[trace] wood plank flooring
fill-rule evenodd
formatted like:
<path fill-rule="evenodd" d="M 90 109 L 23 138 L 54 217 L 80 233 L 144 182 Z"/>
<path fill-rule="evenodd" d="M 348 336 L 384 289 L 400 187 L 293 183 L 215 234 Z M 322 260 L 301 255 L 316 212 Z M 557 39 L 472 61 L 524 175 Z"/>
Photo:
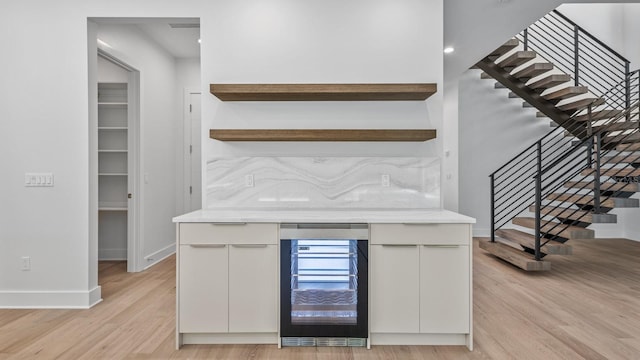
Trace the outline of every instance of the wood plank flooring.
<path fill-rule="evenodd" d="M 279 349 L 274 345 L 189 345 L 175 351 L 175 258 L 171 257 L 143 273 L 127 274 L 124 262 L 102 262 L 99 269 L 104 301 L 90 310 L 0 310 L 0 359 L 306 359 L 403 359 L 640 359 L 640 242 L 616 239 L 573 240 L 574 256 L 550 255 L 547 259 L 552 262 L 552 270 L 544 273 L 527 273 L 480 250 L 474 240 L 474 351 L 470 352 L 463 346 L 375 346 L 370 350 L 358 348 L 291 348 Z"/>

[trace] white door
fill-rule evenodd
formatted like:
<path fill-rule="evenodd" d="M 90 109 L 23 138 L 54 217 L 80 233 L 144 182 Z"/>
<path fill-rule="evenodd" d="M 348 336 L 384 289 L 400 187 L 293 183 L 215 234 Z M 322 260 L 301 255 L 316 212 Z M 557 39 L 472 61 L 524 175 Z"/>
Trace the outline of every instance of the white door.
<path fill-rule="evenodd" d="M 201 209 L 201 138 L 201 94 L 198 92 L 192 92 L 188 91 L 185 97 L 186 109 L 185 113 L 184 140 L 184 182 L 185 186 L 184 193 L 184 202 L 185 212 Z"/>
<path fill-rule="evenodd" d="M 229 304 L 228 291 L 229 287 L 228 278 L 228 249 L 226 244 L 191 244 L 187 245 L 180 245 L 179 254 L 180 267 L 179 274 L 179 332 L 200 332 L 207 333 L 228 332 L 228 308 Z M 252 298 L 257 303 L 259 299 Z"/>
<path fill-rule="evenodd" d="M 278 249 L 277 245 L 257 244 L 231 244 L 229 250 L 229 331 L 234 333 L 249 332 L 277 332 L 278 296 L 277 292 L 278 286 Z M 255 294 L 260 294 L 259 299 Z"/>
<path fill-rule="evenodd" d="M 419 251 L 416 245 L 371 245 L 371 287 L 370 291 L 371 297 L 371 332 L 378 333 L 419 333 L 419 273 L 420 269 L 419 262 Z"/>
<path fill-rule="evenodd" d="M 420 332 L 425 333 L 469 333 L 470 327 L 469 314 L 470 292 L 469 283 L 470 279 L 469 272 L 469 247 L 465 245 L 423 245 L 420 250 L 420 297 L 421 301 L 420 314 Z"/>

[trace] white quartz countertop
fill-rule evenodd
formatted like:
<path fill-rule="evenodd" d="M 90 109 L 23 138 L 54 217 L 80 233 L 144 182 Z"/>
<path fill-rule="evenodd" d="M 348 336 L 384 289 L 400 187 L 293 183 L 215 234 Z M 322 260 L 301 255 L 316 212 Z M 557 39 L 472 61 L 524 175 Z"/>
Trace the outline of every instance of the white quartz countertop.
<path fill-rule="evenodd" d="M 184 223 L 247 222 L 268 223 L 311 223 L 315 222 L 326 223 L 475 223 L 476 219 L 447 210 L 429 209 L 411 209 L 385 210 L 363 209 L 326 209 L 318 210 L 314 209 L 302 210 L 265 210 L 235 209 L 229 210 L 218 209 L 214 210 L 199 210 L 172 218 L 175 223 Z"/>

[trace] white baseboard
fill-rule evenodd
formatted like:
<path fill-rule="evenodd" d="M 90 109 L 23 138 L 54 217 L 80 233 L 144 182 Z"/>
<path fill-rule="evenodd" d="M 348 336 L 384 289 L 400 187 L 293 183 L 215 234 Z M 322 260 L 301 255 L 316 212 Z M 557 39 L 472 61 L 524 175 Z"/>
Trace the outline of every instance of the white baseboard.
<path fill-rule="evenodd" d="M 127 260 L 127 249 L 125 248 L 120 249 L 118 248 L 112 248 L 108 249 L 99 249 L 98 252 L 98 259 L 101 260 L 113 261 L 116 260 Z"/>
<path fill-rule="evenodd" d="M 85 291 L 0 291 L 0 309 L 87 309 L 92 307 L 102 301 L 101 296 L 101 286 L 96 286 L 95 288 Z"/>
<path fill-rule="evenodd" d="M 472 231 L 473 237 L 489 237 L 490 235 L 490 229 L 483 228 L 479 228 L 473 227 Z"/>
<path fill-rule="evenodd" d="M 176 250 L 176 244 L 174 243 L 170 245 L 153 253 L 149 255 L 144 257 L 146 263 L 143 270 L 145 270 L 156 264 L 160 262 L 166 258 L 174 254 Z"/>

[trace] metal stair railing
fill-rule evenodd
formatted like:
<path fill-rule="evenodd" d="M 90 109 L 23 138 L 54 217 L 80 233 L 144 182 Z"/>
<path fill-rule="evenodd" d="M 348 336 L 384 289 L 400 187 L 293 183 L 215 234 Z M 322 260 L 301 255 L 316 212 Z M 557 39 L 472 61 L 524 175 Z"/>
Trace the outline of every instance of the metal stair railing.
<path fill-rule="evenodd" d="M 530 250 L 538 261 L 543 257 L 539 248 L 550 241 L 559 238 L 553 233 L 558 227 L 580 224 L 587 214 L 600 214 L 602 202 L 619 194 L 614 192 L 604 197 L 601 193 L 600 171 L 603 157 L 615 151 L 615 146 L 640 136 L 640 104 L 639 98 L 640 86 L 639 70 L 631 72 L 598 99 L 594 99 L 587 109 L 573 114 L 564 127 L 559 127 L 553 130 L 492 173 L 490 177 L 491 189 L 491 239 L 495 242 L 495 231 L 523 212 L 523 208 L 533 205 L 535 209 L 535 248 Z M 578 196 L 576 203 L 593 197 L 593 206 L 571 208 L 564 211 L 562 218 L 567 220 L 542 231 L 541 227 L 543 220 L 555 216 L 542 214 L 543 206 L 547 211 L 560 210 L 562 201 L 555 205 L 551 205 L 554 201 L 547 198 L 552 194 Z M 593 169 L 594 174 L 593 189 L 586 185 L 574 190 L 567 189 L 560 192 L 565 183 L 571 180 L 581 182 L 592 175 L 580 175 L 584 169 Z M 592 114 L 595 109 L 604 110 L 622 110 L 614 117 L 592 121 Z M 630 154 L 616 162 L 609 162 L 605 165 L 618 166 L 629 158 Z M 621 124 L 632 124 L 633 128 L 621 131 L 614 129 Z M 565 131 L 574 135 L 579 139 L 574 143 L 565 136 Z M 587 115 L 588 121 L 577 121 L 576 117 Z M 604 99 L 603 103 L 599 104 L 599 99 Z M 590 211 L 582 213 L 585 209 Z"/>
<path fill-rule="evenodd" d="M 561 71 L 572 76 L 575 86 L 582 85 L 588 86 L 590 92 L 600 97 L 622 81 L 628 78 L 630 61 L 628 60 L 557 10 L 549 13 L 516 36 L 524 44 L 524 50 L 533 50 L 540 56 L 550 62 Z M 627 96 L 624 108 L 630 107 L 632 98 Z M 627 91 L 632 84 L 626 84 Z"/>

